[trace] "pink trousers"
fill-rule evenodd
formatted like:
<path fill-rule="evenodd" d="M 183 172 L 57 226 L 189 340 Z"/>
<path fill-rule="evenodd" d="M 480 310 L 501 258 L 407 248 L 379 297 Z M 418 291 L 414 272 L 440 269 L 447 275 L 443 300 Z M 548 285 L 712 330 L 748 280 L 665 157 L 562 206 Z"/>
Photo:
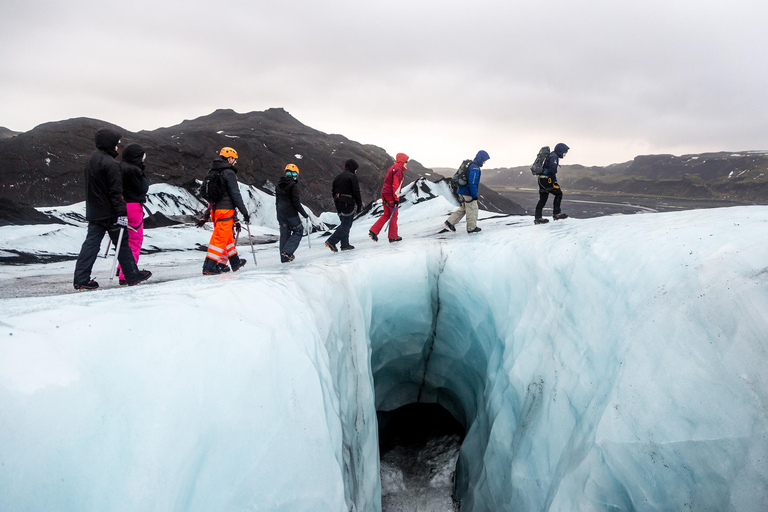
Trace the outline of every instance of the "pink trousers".
<path fill-rule="evenodd" d="M 127 203 L 127 211 L 128 223 L 130 227 L 136 230 L 126 229 L 130 248 L 137 264 L 139 260 L 140 252 L 143 242 L 143 207 L 141 203 Z M 125 277 L 121 269 L 119 272 L 119 279 L 124 280 Z"/>

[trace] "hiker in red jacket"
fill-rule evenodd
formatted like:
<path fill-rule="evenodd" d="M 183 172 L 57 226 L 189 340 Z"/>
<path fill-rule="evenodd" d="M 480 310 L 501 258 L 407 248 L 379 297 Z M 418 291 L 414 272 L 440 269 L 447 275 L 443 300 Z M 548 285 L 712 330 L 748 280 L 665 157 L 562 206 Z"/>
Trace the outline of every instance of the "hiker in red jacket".
<path fill-rule="evenodd" d="M 398 214 L 398 206 L 401 200 L 400 194 L 404 179 L 404 171 L 407 169 L 406 164 L 409 159 L 408 155 L 402 153 L 398 153 L 394 164 L 387 170 L 381 194 L 383 206 L 383 214 L 369 230 L 369 235 L 372 240 L 378 241 L 378 234 L 389 220 L 388 237 L 390 243 L 402 241 L 402 238 L 398 236 L 397 220 Z"/>

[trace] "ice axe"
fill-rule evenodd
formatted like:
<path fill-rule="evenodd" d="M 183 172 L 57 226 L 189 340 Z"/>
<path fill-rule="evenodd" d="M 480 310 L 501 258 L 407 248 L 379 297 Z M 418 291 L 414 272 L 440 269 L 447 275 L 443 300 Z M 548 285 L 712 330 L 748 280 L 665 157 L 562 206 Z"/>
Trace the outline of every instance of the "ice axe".
<path fill-rule="evenodd" d="M 257 263 L 257 262 L 255 254 L 255 248 L 254 250 L 250 229 L 249 222 L 246 222 L 246 226 L 248 234 L 249 241 L 253 258 L 254 264 L 255 267 Z"/>

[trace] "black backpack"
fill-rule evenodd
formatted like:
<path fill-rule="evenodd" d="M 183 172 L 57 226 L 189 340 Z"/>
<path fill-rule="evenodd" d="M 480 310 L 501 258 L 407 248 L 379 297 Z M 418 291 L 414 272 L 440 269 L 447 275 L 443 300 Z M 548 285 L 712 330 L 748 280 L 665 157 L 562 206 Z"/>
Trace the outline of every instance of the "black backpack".
<path fill-rule="evenodd" d="M 547 158 L 551 152 L 549 146 L 545 146 L 540 149 L 538 154 L 533 164 L 530 169 L 533 175 L 541 176 L 544 172 L 544 164 Z"/>
<path fill-rule="evenodd" d="M 462 187 L 467 186 L 468 182 L 468 176 L 470 164 L 472 163 L 472 160 L 464 160 L 452 178 L 452 182 L 455 186 Z"/>
<path fill-rule="evenodd" d="M 203 181 L 199 191 L 200 192 L 200 196 L 211 204 L 218 202 L 224 195 L 226 191 L 226 187 L 223 179 L 221 176 L 221 170 L 210 169 L 208 172 Z"/>

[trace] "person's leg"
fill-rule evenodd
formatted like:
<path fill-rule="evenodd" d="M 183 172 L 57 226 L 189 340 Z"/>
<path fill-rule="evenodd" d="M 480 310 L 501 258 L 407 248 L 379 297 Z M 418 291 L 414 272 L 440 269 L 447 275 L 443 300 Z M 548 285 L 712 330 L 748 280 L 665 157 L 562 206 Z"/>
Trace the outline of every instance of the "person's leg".
<path fill-rule="evenodd" d="M 460 196 L 460 204 L 459 208 L 452 213 L 447 220 L 451 225 L 455 226 L 464 216 L 466 212 L 465 202 L 463 196 Z"/>
<path fill-rule="evenodd" d="M 223 224 L 215 219 L 219 218 L 219 211 L 217 210 L 214 217 L 214 229 L 208 245 L 208 249 L 203 268 L 203 273 L 212 273 L 216 274 L 221 272 L 216 267 L 223 258 L 225 253 L 227 235 L 224 231 Z"/>
<path fill-rule="evenodd" d="M 288 223 L 290 231 L 290 234 L 285 244 L 282 252 L 290 257 L 293 256 L 301 241 L 303 231 L 303 227 L 298 217 L 292 217 L 288 219 Z"/>
<path fill-rule="evenodd" d="M 559 215 L 561 212 L 561 204 L 563 196 L 562 190 L 556 182 L 555 187 L 553 193 L 554 197 L 553 206 L 553 215 Z"/>
<path fill-rule="evenodd" d="M 351 227 L 353 223 L 353 215 L 352 214 L 348 215 L 341 216 L 341 223 L 335 232 L 341 244 L 341 248 L 343 249 L 350 246 L 349 239 L 349 234 Z"/>
<path fill-rule="evenodd" d="M 466 210 L 467 224 L 467 231 L 471 232 L 475 230 L 477 226 L 478 212 L 478 200 L 472 200 L 471 202 L 465 203 Z"/>
<path fill-rule="evenodd" d="M 397 222 L 399 210 L 399 207 L 396 205 L 392 213 L 391 212 L 391 217 L 389 222 L 388 233 L 388 239 L 394 239 L 398 238 L 398 229 Z"/>
<path fill-rule="evenodd" d="M 89 222 L 86 237 L 83 243 L 76 263 L 73 282 L 74 286 L 87 284 L 91 279 L 91 273 L 93 265 L 100 251 L 101 246 L 101 242 L 106 231 L 106 226 L 99 223 Z"/>
<path fill-rule="evenodd" d="M 127 211 L 128 223 L 134 230 L 128 229 L 126 232 L 128 239 L 129 245 L 135 261 L 138 266 L 140 252 L 143 242 L 143 208 L 141 203 L 127 203 Z M 122 281 L 126 279 L 120 267 L 117 268 L 120 270 L 119 277 Z"/>
<path fill-rule="evenodd" d="M 389 219 L 392 212 L 392 207 L 390 207 L 387 201 L 383 199 L 383 213 L 381 216 L 370 229 L 370 231 L 378 235 L 383 227 Z"/>
<path fill-rule="evenodd" d="M 541 219 L 543 215 L 543 209 L 547 201 L 549 194 L 548 189 L 550 188 L 548 184 L 549 177 L 541 176 L 538 181 L 539 191 L 540 197 L 535 209 L 535 219 Z"/>
<path fill-rule="evenodd" d="M 138 279 L 139 272 L 130 247 L 127 232 L 130 231 L 126 228 L 121 228 L 124 230 L 117 257 L 119 262 L 126 281 L 130 284 Z M 121 229 L 119 226 L 115 225 L 109 228 L 108 233 L 113 244 L 117 245 Z"/>

